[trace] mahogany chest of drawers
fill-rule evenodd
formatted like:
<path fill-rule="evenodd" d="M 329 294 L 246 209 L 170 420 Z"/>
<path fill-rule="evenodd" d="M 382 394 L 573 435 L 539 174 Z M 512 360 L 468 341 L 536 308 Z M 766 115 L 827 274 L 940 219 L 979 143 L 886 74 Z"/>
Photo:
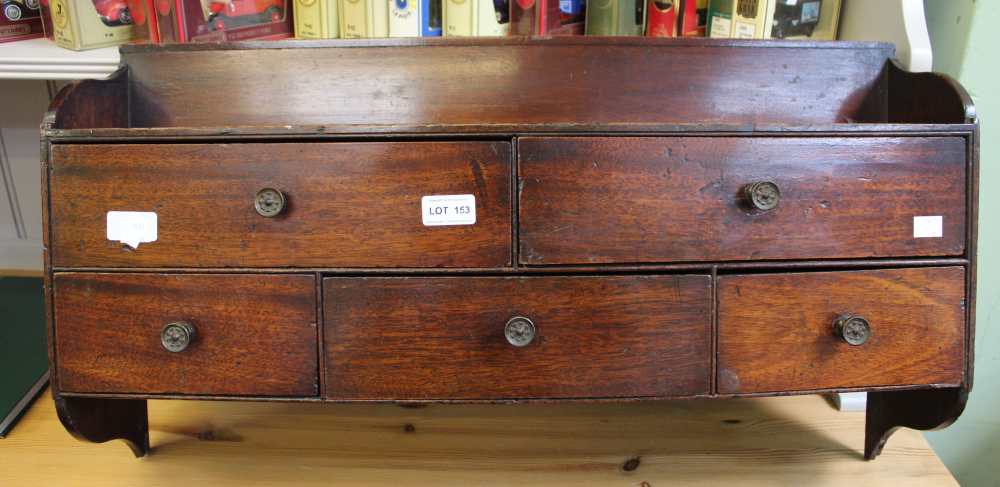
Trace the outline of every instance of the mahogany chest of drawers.
<path fill-rule="evenodd" d="M 138 456 L 148 451 L 146 398 L 314 401 L 449 401 L 630 400 L 869 391 L 865 457 L 874 458 L 898 426 L 926 429 L 947 425 L 961 413 L 971 386 L 977 199 L 977 121 L 968 95 L 950 78 L 900 71 L 885 44 L 581 38 L 287 42 L 123 48 L 123 66 L 110 80 L 74 83 L 59 94 L 43 124 L 46 267 L 53 394 L 67 430 L 88 441 L 126 440 Z"/>

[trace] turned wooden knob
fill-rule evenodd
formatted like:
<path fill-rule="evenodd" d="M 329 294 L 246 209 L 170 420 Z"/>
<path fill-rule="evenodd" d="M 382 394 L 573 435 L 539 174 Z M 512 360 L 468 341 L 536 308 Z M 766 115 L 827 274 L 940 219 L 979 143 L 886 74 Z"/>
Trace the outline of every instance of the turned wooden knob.
<path fill-rule="evenodd" d="M 257 192 L 254 199 L 254 207 L 258 214 L 265 217 L 273 217 L 279 215 L 285 208 L 286 204 L 286 200 L 284 196 L 279 190 L 272 188 L 264 188 Z"/>
<path fill-rule="evenodd" d="M 753 208 L 762 211 L 768 211 L 777 207 L 779 203 L 781 193 L 779 188 L 774 182 L 768 181 L 761 181 L 746 185 L 743 189 L 744 197 Z"/>
<path fill-rule="evenodd" d="M 160 337 L 162 346 L 169 352 L 178 353 L 183 351 L 189 347 L 196 337 L 196 330 L 194 326 L 187 322 L 181 321 L 167 324 L 161 331 Z"/>
<path fill-rule="evenodd" d="M 850 314 L 845 314 L 838 317 L 834 322 L 834 333 L 850 345 L 855 346 L 863 345 L 871 336 L 871 327 L 869 322 L 862 316 Z"/>
<path fill-rule="evenodd" d="M 516 316 L 507 321 L 505 328 L 505 337 L 510 344 L 516 347 L 524 347 L 531 343 L 535 337 L 536 331 L 534 323 L 526 317 Z"/>

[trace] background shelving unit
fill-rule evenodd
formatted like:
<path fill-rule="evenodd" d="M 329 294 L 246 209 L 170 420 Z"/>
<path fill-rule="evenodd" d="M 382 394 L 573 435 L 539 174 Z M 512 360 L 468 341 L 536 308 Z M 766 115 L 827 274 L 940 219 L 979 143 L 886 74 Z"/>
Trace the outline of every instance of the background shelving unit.
<path fill-rule="evenodd" d="M 61 48 L 44 37 L 17 42 L 0 44 L 0 79 L 68 80 L 87 79 L 104 79 L 118 67 L 120 57 L 117 46 L 85 51 L 73 51 Z"/>

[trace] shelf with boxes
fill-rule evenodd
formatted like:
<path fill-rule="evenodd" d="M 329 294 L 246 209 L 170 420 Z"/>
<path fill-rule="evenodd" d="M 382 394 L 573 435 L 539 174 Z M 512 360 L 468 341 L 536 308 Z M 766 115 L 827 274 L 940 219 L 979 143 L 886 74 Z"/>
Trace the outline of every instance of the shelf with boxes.
<path fill-rule="evenodd" d="M 218 42 L 295 37 L 305 39 L 463 36 L 567 36 L 571 35 L 672 37 L 763 38 L 833 40 L 836 36 L 841 0 L 4 0 L 8 8 L 34 13 L 30 34 L 39 36 L 42 31 L 63 48 L 81 50 L 133 42 Z"/>

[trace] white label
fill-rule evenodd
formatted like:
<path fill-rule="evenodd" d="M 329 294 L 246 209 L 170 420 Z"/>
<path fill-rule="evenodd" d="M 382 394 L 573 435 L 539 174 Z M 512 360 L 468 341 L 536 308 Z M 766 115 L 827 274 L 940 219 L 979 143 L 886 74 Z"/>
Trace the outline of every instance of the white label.
<path fill-rule="evenodd" d="M 157 214 L 153 212 L 109 211 L 107 215 L 107 239 L 121 242 L 135 249 L 142 243 L 156 242 L 157 238 Z"/>
<path fill-rule="evenodd" d="M 753 23 L 741 22 L 737 21 L 736 24 L 735 33 L 734 37 L 738 39 L 751 39 L 755 38 L 755 29 L 756 25 Z"/>
<path fill-rule="evenodd" d="M 913 219 L 913 238 L 938 238 L 942 237 L 943 233 L 942 229 L 943 225 L 943 216 L 915 216 Z"/>
<path fill-rule="evenodd" d="M 424 226 L 471 225 L 476 223 L 476 207 L 474 195 L 466 194 L 464 195 L 437 195 L 423 196 L 421 200 L 422 214 L 422 221 Z"/>
<path fill-rule="evenodd" d="M 710 37 L 715 38 L 729 38 L 732 34 L 732 25 L 730 19 L 719 16 L 713 16 L 711 23 Z"/>

